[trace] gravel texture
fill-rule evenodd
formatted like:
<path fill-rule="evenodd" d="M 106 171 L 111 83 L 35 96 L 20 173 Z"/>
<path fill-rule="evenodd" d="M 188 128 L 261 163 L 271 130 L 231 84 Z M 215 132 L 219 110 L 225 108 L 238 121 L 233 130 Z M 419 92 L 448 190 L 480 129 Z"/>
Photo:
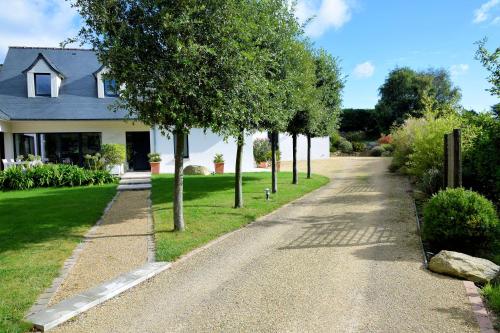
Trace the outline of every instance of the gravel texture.
<path fill-rule="evenodd" d="M 54 331 L 62 332 L 286 332 L 475 332 L 479 330 L 467 299 L 462 281 L 433 274 L 423 269 L 413 210 L 405 179 L 387 172 L 388 158 L 332 158 L 325 161 L 313 162 L 314 172 L 331 176 L 331 183 L 184 260 L 177 263 L 169 270 L 127 293 L 96 308 Z"/>
<path fill-rule="evenodd" d="M 129 191 L 121 193 L 103 218 L 103 222 L 92 235 L 86 239 L 86 243 L 74 266 L 52 299 L 50 304 L 55 304 L 66 298 L 74 295 L 143 265 L 147 262 L 148 241 L 147 237 L 151 230 L 148 224 L 149 196 L 149 191 Z"/>

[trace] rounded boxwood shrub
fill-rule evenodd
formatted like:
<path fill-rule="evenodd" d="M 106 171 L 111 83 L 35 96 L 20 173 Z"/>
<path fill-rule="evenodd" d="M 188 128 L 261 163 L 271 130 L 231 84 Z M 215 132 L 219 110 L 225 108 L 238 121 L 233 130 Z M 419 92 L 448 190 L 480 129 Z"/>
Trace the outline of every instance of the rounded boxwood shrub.
<path fill-rule="evenodd" d="M 361 142 L 352 142 L 352 146 L 354 151 L 357 152 L 361 152 L 365 150 L 366 148 L 366 147 L 365 143 Z"/>
<path fill-rule="evenodd" d="M 343 138 L 340 139 L 338 146 L 339 150 L 343 153 L 352 153 L 353 151 L 353 146 L 350 142 Z"/>
<path fill-rule="evenodd" d="M 377 156 L 382 156 L 382 155 L 385 151 L 383 147 L 379 146 L 374 146 L 370 151 L 370 156 L 379 157 Z"/>
<path fill-rule="evenodd" d="M 429 242 L 435 251 L 443 249 L 467 252 L 473 254 L 491 245 L 498 238 L 500 224 L 493 204 L 483 196 L 475 192 L 461 188 L 455 189 L 448 189 L 435 194 L 426 205 L 424 209 L 424 223 L 422 232 L 422 236 L 425 241 Z"/>

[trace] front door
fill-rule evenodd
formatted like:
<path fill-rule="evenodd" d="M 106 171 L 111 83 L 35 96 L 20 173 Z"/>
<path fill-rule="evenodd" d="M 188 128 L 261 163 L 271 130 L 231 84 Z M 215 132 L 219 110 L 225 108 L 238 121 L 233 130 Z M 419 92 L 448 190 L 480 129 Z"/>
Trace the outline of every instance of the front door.
<path fill-rule="evenodd" d="M 127 161 L 130 170 L 137 171 L 143 171 L 150 170 L 149 160 L 147 155 L 150 153 L 150 132 L 126 132 Z"/>

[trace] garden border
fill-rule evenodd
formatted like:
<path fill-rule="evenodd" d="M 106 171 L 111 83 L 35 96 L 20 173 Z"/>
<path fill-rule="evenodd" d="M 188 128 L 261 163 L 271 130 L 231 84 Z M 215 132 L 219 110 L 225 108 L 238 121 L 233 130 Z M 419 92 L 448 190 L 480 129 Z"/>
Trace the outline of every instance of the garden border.
<path fill-rule="evenodd" d="M 104 217 L 111 208 L 114 203 L 119 197 L 120 191 L 116 191 L 115 195 L 107 205 L 97 222 L 87 231 L 82 240 L 76 247 L 69 258 L 65 260 L 63 266 L 60 270 L 58 275 L 52 282 L 51 286 L 45 289 L 43 293 L 39 295 L 35 303 L 30 308 L 25 316 L 25 318 L 47 308 L 50 302 L 59 289 L 61 285 L 67 277 L 69 273 L 76 263 L 80 255 L 83 251 L 88 240 L 88 237 L 93 235 L 97 229 L 104 221 Z"/>

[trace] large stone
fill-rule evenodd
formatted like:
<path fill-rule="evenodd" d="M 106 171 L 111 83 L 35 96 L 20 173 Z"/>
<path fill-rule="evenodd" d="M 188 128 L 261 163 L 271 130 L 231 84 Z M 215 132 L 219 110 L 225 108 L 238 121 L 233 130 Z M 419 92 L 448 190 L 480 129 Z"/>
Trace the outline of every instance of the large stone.
<path fill-rule="evenodd" d="M 471 256 L 457 252 L 449 251 L 441 251 L 435 256 L 431 258 L 429 265 L 429 269 L 435 272 L 461 278 L 479 283 L 486 283 L 498 277 L 500 273 L 500 266 L 488 260 Z"/>
<path fill-rule="evenodd" d="M 209 175 L 210 173 L 208 169 L 206 167 L 202 166 L 192 165 L 190 165 L 184 168 L 184 174 L 189 175 Z"/>

